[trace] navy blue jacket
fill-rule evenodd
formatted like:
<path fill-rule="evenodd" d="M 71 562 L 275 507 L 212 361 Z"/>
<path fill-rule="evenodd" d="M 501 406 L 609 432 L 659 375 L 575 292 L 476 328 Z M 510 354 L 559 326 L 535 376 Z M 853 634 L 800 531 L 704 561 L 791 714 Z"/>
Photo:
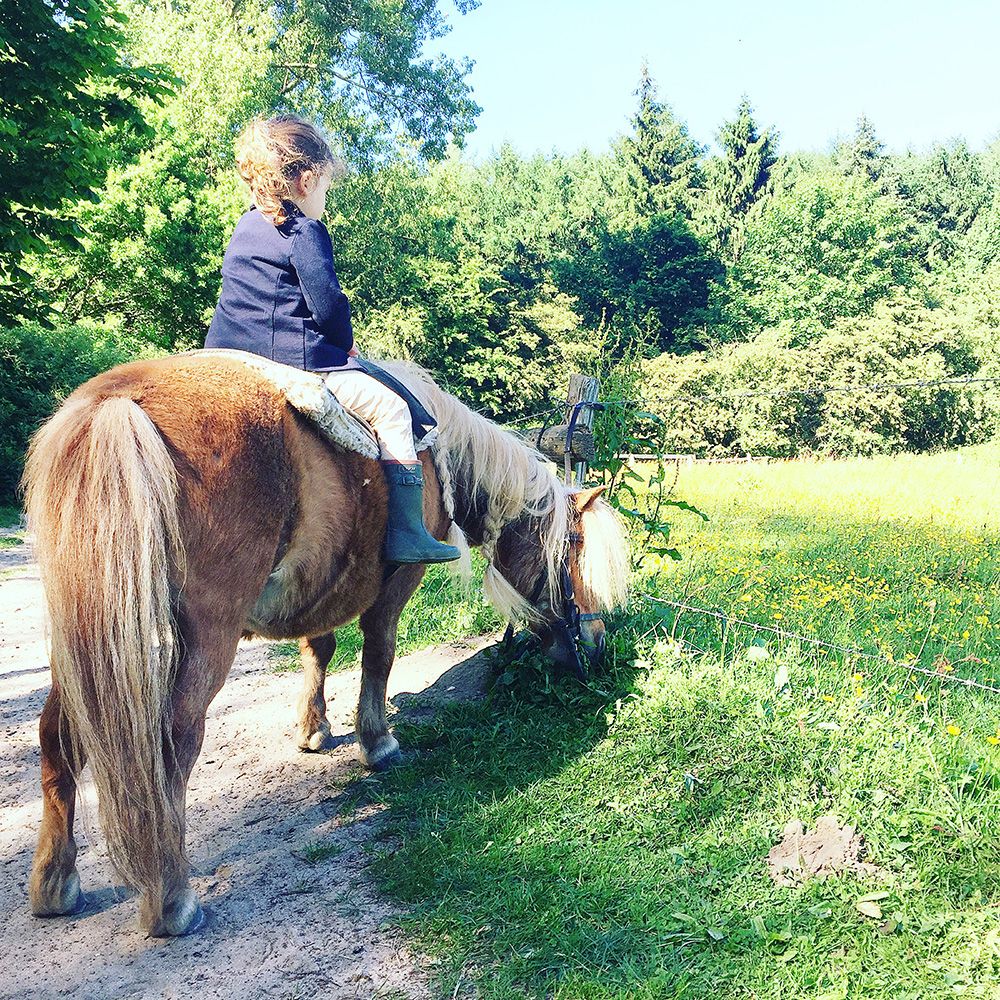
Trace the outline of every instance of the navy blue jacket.
<path fill-rule="evenodd" d="M 322 371 L 344 366 L 353 343 L 349 303 L 341 289 L 334 270 L 332 244 L 326 227 L 320 222 L 306 217 L 288 204 L 295 213 L 278 227 L 254 207 L 241 216 L 229 244 L 222 264 L 222 290 L 205 343 L 206 348 L 233 348 L 248 351 L 303 370 Z"/>

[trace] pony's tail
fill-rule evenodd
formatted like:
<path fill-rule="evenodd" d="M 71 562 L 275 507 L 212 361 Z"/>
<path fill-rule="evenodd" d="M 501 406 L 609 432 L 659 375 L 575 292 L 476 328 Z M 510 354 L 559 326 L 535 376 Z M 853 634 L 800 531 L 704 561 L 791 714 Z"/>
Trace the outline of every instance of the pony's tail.
<path fill-rule="evenodd" d="M 164 442 L 149 416 L 130 398 L 113 397 L 97 400 L 74 397 L 38 432 L 30 449 L 24 478 L 28 516 L 46 593 L 51 626 L 51 673 L 59 692 L 68 749 L 90 764 L 99 799 L 99 816 L 111 862 L 127 882 L 147 893 L 151 902 L 162 901 L 164 873 L 183 862 L 183 822 L 173 805 L 167 778 L 173 751 L 171 691 L 179 651 L 172 613 L 170 576 L 184 572 L 178 519 L 176 471 Z"/>

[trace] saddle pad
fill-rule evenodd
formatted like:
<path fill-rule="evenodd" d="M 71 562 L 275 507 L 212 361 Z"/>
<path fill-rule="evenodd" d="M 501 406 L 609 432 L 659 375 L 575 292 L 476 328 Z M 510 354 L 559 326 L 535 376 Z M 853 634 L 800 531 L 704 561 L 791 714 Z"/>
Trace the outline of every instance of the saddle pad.
<path fill-rule="evenodd" d="M 291 367 L 248 352 L 232 349 L 203 349 L 191 353 L 198 356 L 216 355 L 241 361 L 263 376 L 283 394 L 290 405 L 314 424 L 321 435 L 330 442 L 373 459 L 378 459 L 380 452 L 378 441 L 368 424 L 345 408 L 327 388 L 321 375 Z"/>

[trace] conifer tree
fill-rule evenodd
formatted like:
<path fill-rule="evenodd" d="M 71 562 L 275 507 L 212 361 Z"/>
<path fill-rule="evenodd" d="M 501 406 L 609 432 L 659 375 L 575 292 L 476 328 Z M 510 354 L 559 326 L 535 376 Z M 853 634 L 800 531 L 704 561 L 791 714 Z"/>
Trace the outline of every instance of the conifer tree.
<path fill-rule="evenodd" d="M 723 150 L 724 157 L 714 160 L 710 174 L 711 204 L 711 224 L 721 249 L 734 260 L 739 257 L 745 223 L 752 212 L 760 207 L 773 192 L 777 154 L 777 134 L 771 131 L 760 133 L 749 98 L 743 95 L 734 120 L 722 122 L 716 139 Z"/>
<path fill-rule="evenodd" d="M 624 164 L 627 181 L 627 195 L 632 209 L 639 218 L 648 218 L 658 214 L 680 214 L 686 219 L 690 219 L 703 184 L 699 160 L 704 151 L 689 135 L 686 124 L 676 118 L 671 107 L 658 99 L 658 87 L 649 73 L 647 64 L 643 63 L 639 82 L 635 95 L 639 98 L 637 111 L 632 121 L 634 134 L 622 137 L 619 147 L 619 154 Z"/>
<path fill-rule="evenodd" d="M 875 125 L 864 114 L 857 120 L 854 138 L 841 146 L 838 152 L 838 158 L 845 173 L 852 175 L 866 176 L 873 184 L 880 185 L 884 176 L 888 159 L 884 154 L 884 145 L 877 137 Z"/>

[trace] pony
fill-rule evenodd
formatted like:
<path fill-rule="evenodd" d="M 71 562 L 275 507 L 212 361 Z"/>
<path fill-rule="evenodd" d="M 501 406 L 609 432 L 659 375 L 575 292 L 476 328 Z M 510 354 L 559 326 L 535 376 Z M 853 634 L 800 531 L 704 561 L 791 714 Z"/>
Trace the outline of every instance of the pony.
<path fill-rule="evenodd" d="M 385 695 L 401 610 L 419 585 L 425 566 L 385 566 L 380 551 L 386 524 L 386 491 L 378 462 L 326 442 L 261 373 L 235 359 L 195 352 L 123 365 L 97 376 L 76 390 L 34 438 L 25 464 L 26 505 L 49 609 L 52 686 L 40 718 L 43 815 L 29 883 L 30 908 L 39 917 L 78 913 L 85 906 L 75 862 L 74 809 L 79 773 L 90 763 L 109 860 L 122 878 L 140 892 L 140 924 L 152 936 L 182 935 L 198 929 L 204 916 L 190 880 L 185 847 L 185 788 L 203 741 L 207 708 L 226 680 L 241 636 L 299 640 L 305 674 L 296 727 L 299 748 L 319 751 L 332 742 L 323 693 L 325 671 L 335 648 L 334 628 L 359 617 L 364 644 L 356 732 L 363 760 L 372 768 L 387 768 L 400 759 L 399 743 L 386 726 Z M 555 662 L 578 669 L 577 639 L 589 664 L 598 661 L 604 645 L 603 612 L 624 599 L 628 573 L 627 537 L 617 515 L 595 489 L 576 492 L 561 486 L 538 453 L 440 389 L 425 371 L 397 363 L 387 366 L 408 385 L 440 424 L 434 452 L 421 451 L 425 480 L 424 520 L 432 534 L 459 546 L 467 564 L 469 545 L 481 547 L 487 560 L 483 591 L 508 620 L 526 622 Z"/>

